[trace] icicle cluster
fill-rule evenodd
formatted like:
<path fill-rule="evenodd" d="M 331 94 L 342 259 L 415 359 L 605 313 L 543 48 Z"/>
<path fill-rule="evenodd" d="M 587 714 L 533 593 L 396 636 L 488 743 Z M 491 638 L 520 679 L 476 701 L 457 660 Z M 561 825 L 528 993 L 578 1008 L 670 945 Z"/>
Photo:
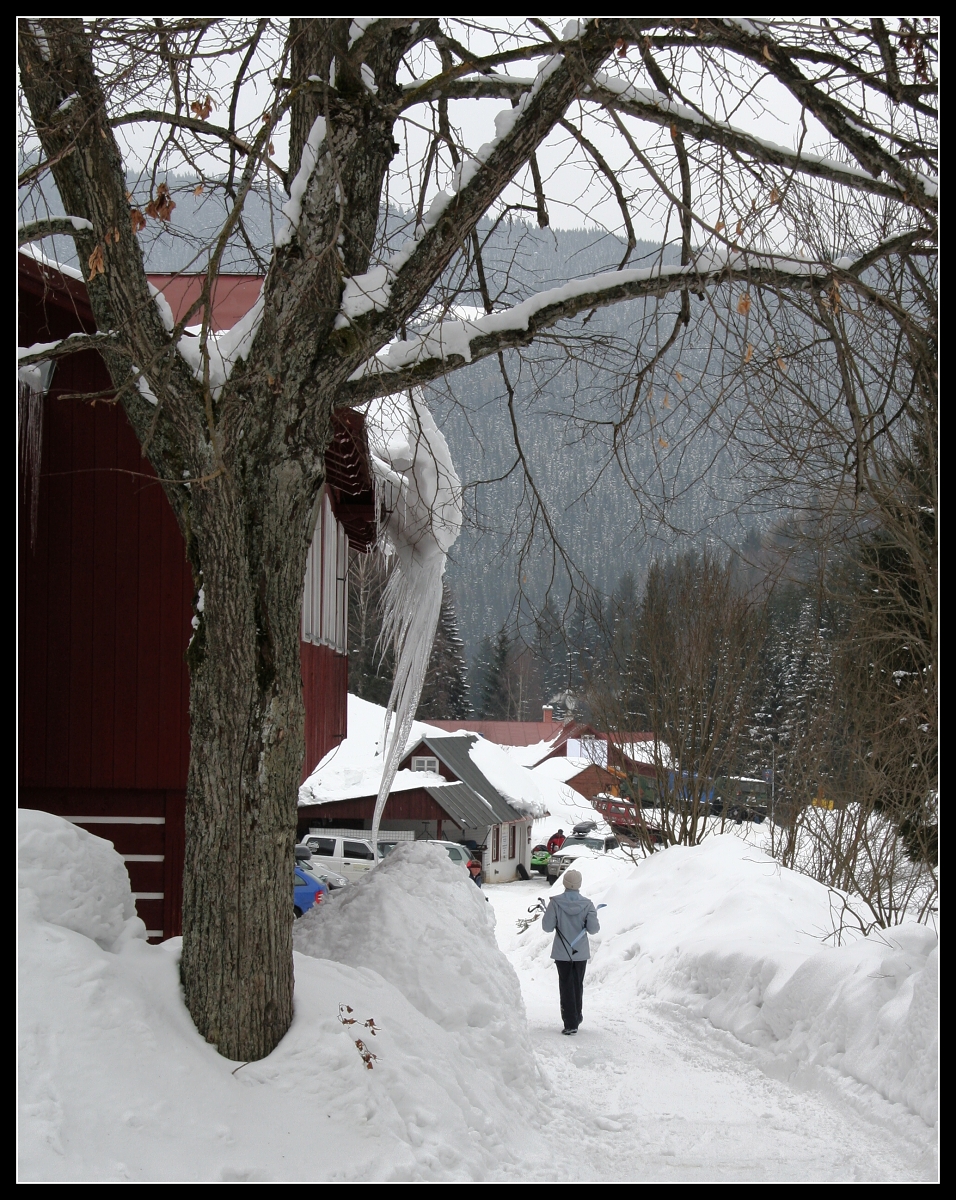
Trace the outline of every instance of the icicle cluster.
<path fill-rule="evenodd" d="M 386 747 L 384 768 L 372 822 L 372 841 L 377 850 L 379 822 L 412 726 L 430 656 L 442 600 L 442 582 L 448 550 L 459 535 L 462 514 L 460 484 L 446 442 L 419 395 L 387 397 L 370 405 L 366 420 L 381 522 L 379 537 L 381 547 L 393 560 L 385 595 L 382 640 L 392 644 L 396 666 L 392 690 L 386 712 L 382 743 Z"/>

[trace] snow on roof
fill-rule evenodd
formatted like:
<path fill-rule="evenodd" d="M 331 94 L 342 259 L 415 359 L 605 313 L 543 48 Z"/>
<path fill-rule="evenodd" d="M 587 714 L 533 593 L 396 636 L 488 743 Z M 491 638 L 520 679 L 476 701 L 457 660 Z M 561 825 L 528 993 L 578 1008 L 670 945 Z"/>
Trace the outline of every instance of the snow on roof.
<path fill-rule="evenodd" d="M 537 777 L 543 777 L 565 783 L 587 768 L 594 765 L 589 758 L 555 756 L 538 763 L 533 769 L 532 773 Z"/>
<path fill-rule="evenodd" d="M 475 734 L 476 740 L 469 750 L 469 756 L 489 782 L 518 810 L 536 817 L 542 816 L 546 810 L 546 802 L 531 772 L 517 762 L 498 745 Z"/>
<path fill-rule="evenodd" d="M 302 785 L 299 792 L 299 805 L 320 804 L 378 794 L 384 761 L 382 737 L 386 708 L 348 694 L 348 737 L 326 755 Z M 443 782 L 441 777 L 430 773 L 398 771 L 391 791 L 400 791 Z M 417 721 L 413 724 L 406 750 L 426 736 L 440 735 L 441 731 Z"/>
<path fill-rule="evenodd" d="M 381 783 L 384 761 L 382 738 L 386 709 L 349 694 L 348 699 L 348 737 L 325 756 L 301 787 L 299 793 L 299 805 L 313 805 L 377 795 Z M 517 812 L 539 817 L 546 811 L 546 801 L 530 771 L 512 761 L 502 748 L 472 733 L 474 741 L 467 751 L 468 758 L 480 774 Z M 462 738 L 419 721 L 414 721 L 399 760 L 425 738 L 437 752 L 441 740 L 460 742 Z M 436 773 L 407 770 L 397 772 L 389 792 L 447 785 L 447 781 Z M 474 790 L 476 781 L 466 780 Z"/>
<path fill-rule="evenodd" d="M 553 738 L 549 740 L 542 740 L 526 746 L 507 746 L 502 748 L 512 760 L 527 768 L 533 768 L 554 749 Z"/>

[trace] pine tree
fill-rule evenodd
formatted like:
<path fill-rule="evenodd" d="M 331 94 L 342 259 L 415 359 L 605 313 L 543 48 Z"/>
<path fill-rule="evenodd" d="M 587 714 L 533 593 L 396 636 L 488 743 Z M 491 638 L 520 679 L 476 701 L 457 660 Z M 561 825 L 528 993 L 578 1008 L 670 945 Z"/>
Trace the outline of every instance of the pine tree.
<path fill-rule="evenodd" d="M 421 720 L 466 718 L 471 714 L 470 692 L 467 663 L 464 654 L 464 645 L 460 635 L 457 615 L 451 590 L 444 580 L 442 601 L 437 630 L 417 714 Z"/>
<path fill-rule="evenodd" d="M 510 693 L 508 677 L 509 656 L 512 649 L 512 640 L 506 628 L 501 627 L 494 639 L 487 637 L 483 639 L 479 657 L 482 670 L 481 692 L 478 707 L 478 718 L 488 720 L 510 720 Z"/>
<path fill-rule="evenodd" d="M 394 670 L 393 654 L 389 647 L 382 657 L 379 646 L 383 615 L 382 602 L 388 575 L 386 562 L 380 554 L 358 554 L 350 552 L 349 577 L 349 691 L 361 698 L 376 704 L 385 705 L 390 695 Z"/>

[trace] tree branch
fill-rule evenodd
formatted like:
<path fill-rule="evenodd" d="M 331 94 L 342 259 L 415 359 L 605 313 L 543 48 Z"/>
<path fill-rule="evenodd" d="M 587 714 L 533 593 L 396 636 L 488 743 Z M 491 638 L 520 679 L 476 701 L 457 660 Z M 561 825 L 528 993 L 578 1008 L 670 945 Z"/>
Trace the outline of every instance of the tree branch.
<path fill-rule="evenodd" d="M 49 236 L 60 235 L 76 236 L 80 232 L 92 232 L 92 224 L 83 218 L 67 216 L 42 218 L 18 226 L 18 247 Z"/>
<path fill-rule="evenodd" d="M 215 125 L 201 119 L 181 114 L 175 114 L 157 110 L 140 110 L 132 113 L 125 113 L 109 120 L 109 125 L 114 128 L 123 125 L 148 122 L 168 124 L 176 127 L 188 129 L 194 132 L 218 138 L 247 156 L 256 154 L 256 148 L 224 127 Z M 270 169 L 276 173 L 285 188 L 288 189 L 288 181 L 286 173 L 273 159 L 267 157 L 263 160 L 269 163 Z"/>
<path fill-rule="evenodd" d="M 606 107 L 745 155 L 754 160 L 830 181 L 853 189 L 915 205 L 918 197 L 920 206 L 936 211 L 938 204 L 936 196 L 929 193 L 924 183 L 910 179 L 905 187 L 876 178 L 866 172 L 828 157 L 815 155 L 766 142 L 731 125 L 695 113 L 660 93 L 631 88 L 619 93 L 602 86 L 600 81 L 582 100 L 597 102 Z"/>
<path fill-rule="evenodd" d="M 509 310 L 467 321 L 443 321 L 412 337 L 396 343 L 364 366 L 365 374 L 351 379 L 340 389 L 337 406 L 355 406 L 368 400 L 422 385 L 460 367 L 506 349 L 529 345 L 545 329 L 590 308 L 602 308 L 633 299 L 663 296 L 689 288 L 699 289 L 741 279 L 750 286 L 804 290 L 827 285 L 834 271 L 828 266 L 738 255 L 736 264 L 725 263 L 708 270 L 693 265 L 611 272 L 541 293 Z"/>

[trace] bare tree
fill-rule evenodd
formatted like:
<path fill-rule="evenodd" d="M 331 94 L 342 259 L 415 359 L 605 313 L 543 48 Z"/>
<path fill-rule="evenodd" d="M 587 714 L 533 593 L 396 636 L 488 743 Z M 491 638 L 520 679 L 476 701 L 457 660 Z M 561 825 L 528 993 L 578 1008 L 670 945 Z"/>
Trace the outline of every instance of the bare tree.
<path fill-rule="evenodd" d="M 711 553 L 689 553 L 674 560 L 653 563 L 639 610 L 634 616 L 631 637 L 619 643 L 625 654 L 604 666 L 604 686 L 591 701 L 609 729 L 633 728 L 633 710 L 643 708 L 647 729 L 654 733 L 653 752 L 654 781 L 649 793 L 656 806 L 651 820 L 663 831 L 666 844 L 695 845 L 716 823 L 707 821 L 719 798 L 725 802 L 715 826 L 721 829 L 731 815 L 727 781 L 739 774 L 757 683 L 755 670 L 764 637 L 763 610 L 735 584 L 731 562 L 719 562 Z M 641 824 L 647 825 L 642 805 L 638 805 Z M 651 845 L 644 829 L 640 840 Z"/>
<path fill-rule="evenodd" d="M 25 188 L 56 190 L 68 216 L 50 217 L 39 201 L 20 231 L 21 243 L 64 232 L 75 240 L 99 333 L 89 339 L 107 361 L 117 394 L 180 522 L 203 605 L 190 659 L 192 752 L 189 776 L 182 974 L 187 1004 L 200 1032 L 227 1056 L 252 1060 L 271 1051 L 292 1017 L 291 913 L 285 884 L 292 864 L 296 787 L 304 753 L 298 647 L 302 583 L 334 409 L 423 385 L 467 363 L 548 337 L 560 349 L 556 325 L 614 303 L 641 301 L 617 416 L 598 424 L 610 457 L 628 471 L 629 447 L 656 411 L 647 399 L 672 347 L 709 341 L 734 349 L 743 386 L 787 376 L 787 315 L 802 296 L 791 332 L 809 360 L 823 340 L 829 373 L 845 340 L 835 316 L 852 307 L 879 314 L 886 347 L 900 344 L 900 377 L 925 371 L 933 340 L 899 299 L 928 281 L 910 265 L 934 251 L 936 27 L 926 22 L 600 19 L 554 28 L 539 19 L 483 28 L 469 21 L 400 18 L 271 20 L 63 18 L 19 22 Z M 543 289 L 518 280 L 491 294 L 478 225 L 522 206 L 547 224 L 549 178 L 540 165 L 549 146 L 563 150 L 619 204 L 622 236 L 633 245 L 635 213 L 657 215 L 662 243 L 676 242 L 676 258 L 620 269 Z M 148 289 L 140 239 L 175 224 L 170 172 L 189 169 L 221 207 L 221 221 L 193 255 L 206 283 L 196 304 L 175 324 Z M 228 250 L 243 244 L 266 270 L 261 302 L 231 340 L 211 337 L 209 299 Z M 858 386 L 850 374 L 826 401 L 846 414 L 839 441 L 854 463 L 894 420 L 903 396 L 858 420 Z M 733 123 L 739 112 L 772 105 L 775 94 L 794 106 L 795 136 L 782 146 Z M 517 427 L 518 393 L 499 358 L 532 517 L 557 533 Z M 478 97 L 504 101 L 490 141 L 468 145 L 452 114 Z M 278 189 L 284 202 L 271 239 L 256 244 L 246 218 L 255 191 L 272 203 Z M 806 236 L 810 209 L 830 219 L 848 212 L 850 239 L 819 246 Z M 878 209 L 880 238 L 855 236 L 854 207 Z M 709 415 L 723 413 L 728 393 L 696 373 Z M 77 349 L 71 344 L 33 349 L 20 360 L 27 366 Z M 403 229 L 382 217 L 396 196 L 411 215 Z M 691 322 L 692 296 L 707 296 L 713 320 Z M 127 168 L 138 157 L 143 195 L 127 195 Z M 816 414 L 814 390 L 806 385 L 789 405 Z M 464 297 L 486 315 L 463 318 L 454 308 Z M 531 77 L 510 73 L 528 60 L 539 65 Z M 671 444 L 665 428 L 653 429 L 662 453 Z"/>

